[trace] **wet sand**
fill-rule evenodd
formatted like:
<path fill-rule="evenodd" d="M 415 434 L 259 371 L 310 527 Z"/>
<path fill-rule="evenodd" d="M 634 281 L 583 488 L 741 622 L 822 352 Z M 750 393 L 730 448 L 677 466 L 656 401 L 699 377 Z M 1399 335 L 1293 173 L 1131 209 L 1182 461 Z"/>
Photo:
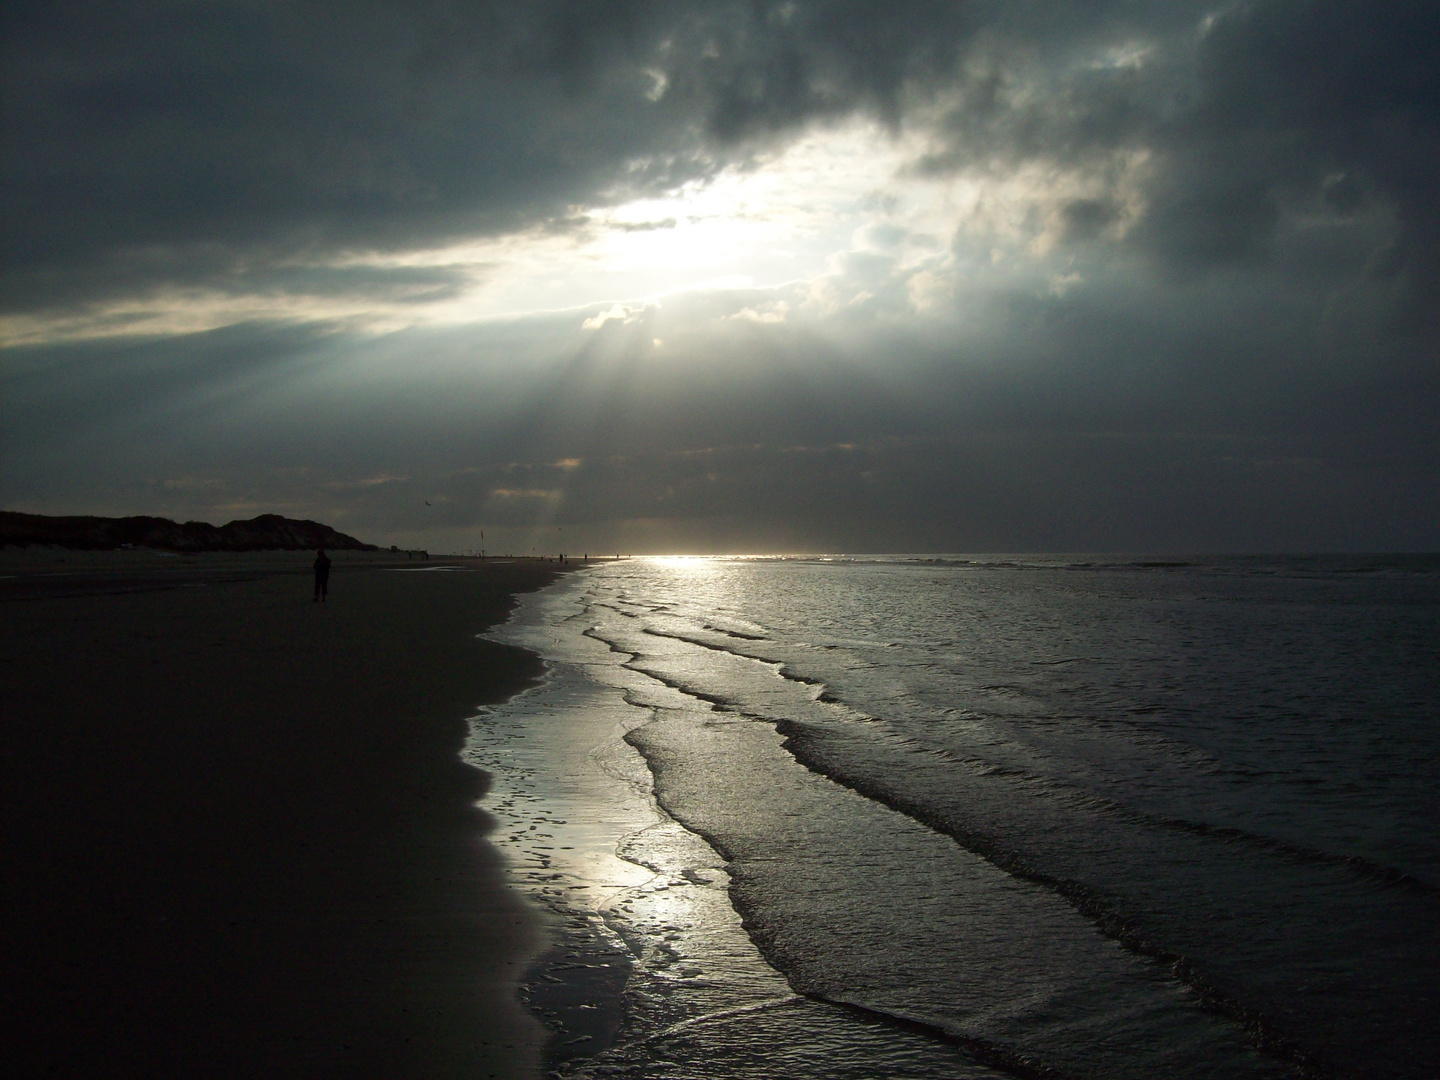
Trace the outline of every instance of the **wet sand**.
<path fill-rule="evenodd" d="M 101 1076 L 522 1077 L 536 1073 L 543 1031 L 516 1003 L 512 986 L 538 939 L 519 899 L 504 886 L 496 853 L 483 839 L 491 820 L 475 803 L 487 780 L 457 758 L 475 705 L 503 701 L 541 673 L 533 655 L 474 637 L 506 616 L 513 593 L 544 585 L 556 566 L 533 562 L 469 564 L 471 571 L 391 572 L 394 556 L 336 555 L 328 603 L 311 602 L 308 555 L 203 556 L 165 561 L 147 552 L 72 557 L 11 551 L 0 558 L 0 668 L 4 685 L 4 863 L 8 968 L 5 991 L 11 1075 Z"/>

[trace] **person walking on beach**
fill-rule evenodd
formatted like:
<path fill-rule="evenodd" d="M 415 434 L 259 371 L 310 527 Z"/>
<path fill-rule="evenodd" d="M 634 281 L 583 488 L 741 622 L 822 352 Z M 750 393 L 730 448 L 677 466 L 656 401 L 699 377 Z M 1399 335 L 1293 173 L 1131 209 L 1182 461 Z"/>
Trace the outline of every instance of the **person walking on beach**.
<path fill-rule="evenodd" d="M 328 580 L 331 562 L 326 555 L 324 549 L 319 549 L 314 564 L 314 601 L 327 601 L 328 593 Z"/>

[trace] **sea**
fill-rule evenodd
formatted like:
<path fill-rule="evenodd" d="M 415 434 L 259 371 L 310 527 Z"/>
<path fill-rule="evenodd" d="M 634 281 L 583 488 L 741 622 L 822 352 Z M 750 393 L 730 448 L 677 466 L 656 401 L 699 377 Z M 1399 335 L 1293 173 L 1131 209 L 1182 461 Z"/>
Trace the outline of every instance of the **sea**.
<path fill-rule="evenodd" d="M 975 556 L 618 559 L 592 563 L 524 602 L 493 638 L 538 652 L 549 664 L 544 684 L 472 718 L 466 759 L 493 777 L 482 805 L 516 887 L 533 900 L 547 935 L 519 990 L 549 1033 L 548 1074 L 576 1078 L 1418 1078 L 1440 1076 L 1440 556 L 1197 557 Z"/>

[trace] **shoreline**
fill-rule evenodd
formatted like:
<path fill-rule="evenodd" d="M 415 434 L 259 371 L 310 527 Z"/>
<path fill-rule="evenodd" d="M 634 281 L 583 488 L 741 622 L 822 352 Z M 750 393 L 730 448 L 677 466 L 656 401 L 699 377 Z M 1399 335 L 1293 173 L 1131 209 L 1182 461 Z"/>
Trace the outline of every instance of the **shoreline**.
<path fill-rule="evenodd" d="M 104 559 L 52 552 L 0 558 L 0 658 L 13 714 L 4 734 L 7 895 L 10 899 L 8 1013 L 25 1038 L 12 1053 L 22 1075 L 536 1076 L 543 1031 L 517 1002 L 514 987 L 540 937 L 538 923 L 505 880 L 500 854 L 486 839 L 496 820 L 477 804 L 490 778 L 461 760 L 470 715 L 532 686 L 544 671 L 539 656 L 476 636 L 506 620 L 518 594 L 542 587 L 564 571 L 554 562 L 337 558 L 326 605 L 310 600 L 307 552 L 163 560 L 149 553 Z M 419 565 L 456 571 L 442 574 L 383 573 Z"/>
<path fill-rule="evenodd" d="M 710 708 L 623 664 L 609 645 L 579 629 L 593 620 L 581 579 L 527 597 L 519 612 L 491 635 L 543 654 L 551 666 L 544 683 L 474 717 L 466 758 L 495 776 L 489 807 L 503 826 L 495 834 L 516 887 L 529 897 L 546 922 L 551 947 L 534 955 L 521 988 L 522 998 L 550 1032 L 543 1054 L 547 1076 L 574 1070 L 602 1077 L 650 1075 L 655 1061 L 676 1062 L 682 1075 L 776 1075 L 787 1068 L 754 1061 L 763 1071 L 747 1072 L 745 1043 L 768 1046 L 781 1036 L 826 1046 L 843 1060 L 850 1044 L 838 1037 L 847 1026 L 830 1007 L 800 998 L 758 949 L 731 897 L 730 865 L 711 843 L 667 812 L 657 795 L 655 770 L 633 742 L 633 735 L 679 710 L 707 722 Z M 827 1075 L 809 1067 L 794 1075 Z"/>
<path fill-rule="evenodd" d="M 525 599 L 520 611 L 492 636 L 541 652 L 551 664 L 545 683 L 475 717 L 466 757 L 495 775 L 489 806 L 503 826 L 494 834 L 516 884 L 545 915 L 552 948 L 534 956 L 520 991 L 551 1032 L 544 1054 L 548 1076 L 576 1071 L 598 1077 L 652 1075 L 657 1061 L 669 1064 L 676 1075 L 747 1077 L 838 1075 L 875 1075 L 1001 1077 L 965 1043 L 906 1017 L 795 989 L 777 962 L 760 925 L 745 916 L 734 889 L 755 869 L 722 853 L 721 846 L 672 802 L 679 771 L 657 768 L 651 743 L 656 733 L 685 731 L 700 763 L 701 786 L 717 780 L 737 760 L 723 749 L 735 739 L 768 747 L 762 758 L 801 786 L 828 787 L 788 755 L 775 728 L 714 710 L 711 702 L 666 683 L 597 630 L 608 604 L 589 590 L 604 577 L 568 581 Z M 738 800 L 757 806 L 763 797 Z M 727 791 L 741 787 L 726 777 Z"/>

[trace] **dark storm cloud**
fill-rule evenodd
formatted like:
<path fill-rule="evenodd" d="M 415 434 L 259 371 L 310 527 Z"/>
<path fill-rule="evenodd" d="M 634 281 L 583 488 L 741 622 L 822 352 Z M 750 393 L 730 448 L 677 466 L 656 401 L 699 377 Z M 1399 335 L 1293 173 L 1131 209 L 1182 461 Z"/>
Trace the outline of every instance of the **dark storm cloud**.
<path fill-rule="evenodd" d="M 1368 4 L 1283 0 L 1229 5 L 1134 5 L 1146 11 L 1118 13 L 1055 34 L 1038 21 L 1033 34 L 1013 15 L 980 63 L 955 80 L 960 99 L 941 121 L 942 142 L 919 166 L 934 173 L 982 166 L 1002 170 L 1031 159 L 1071 165 L 1129 149 L 1150 154 L 1145 213 L 1128 242 L 1182 272 L 1268 258 L 1285 216 L 1325 211 L 1346 219 L 1377 207 L 1393 211 L 1399 228 L 1367 272 L 1410 275 L 1412 315 L 1435 308 L 1438 216 L 1432 194 L 1440 180 L 1440 7 L 1415 3 Z M 1115 215 L 1114 203 L 1091 198 L 1065 207 L 1070 238 L 1088 238 Z M 1122 56 L 1128 46 L 1139 52 L 1133 63 Z M 1106 47 L 1121 53 L 1106 61 Z"/>
<path fill-rule="evenodd" d="M 21 312 L 43 309 L 67 293 L 94 302 L 131 299 L 164 287 L 183 287 L 231 297 L 340 297 L 399 303 L 422 304 L 452 298 L 483 279 L 484 269 L 471 266 L 396 266 L 307 264 L 302 256 L 281 257 L 274 250 L 260 253 L 211 242 L 177 247 L 152 246 L 95 252 L 81 264 L 64 267 L 51 263 L 43 267 L 8 273 L 0 303 L 0 311 Z"/>
<path fill-rule="evenodd" d="M 1026 3 L 615 3 L 11 5 L 5 24 L 4 155 L 6 305 L 16 310 L 165 283 L 222 280 L 233 268 L 347 250 L 399 249 L 521 227 L 627 190 L 663 188 L 819 119 L 866 111 L 899 128 L 917 105 L 950 100 L 928 169 L 997 167 L 1033 159 L 1067 162 L 1135 147 L 1157 155 L 1148 214 L 1133 241 L 1180 267 L 1263 258 L 1283 209 L 1315 201 L 1352 215 L 1376 199 L 1394 206 L 1401 225 L 1391 255 L 1374 273 L 1410 273 L 1418 296 L 1433 291 L 1439 216 L 1430 197 L 1440 176 L 1440 10 L 1428 4 L 1314 2 L 1049 5 Z M 1067 208 L 1071 236 L 1085 238 L 1115 210 L 1101 198 Z M 271 287 L 305 290 L 307 282 L 277 279 Z"/>
<path fill-rule="evenodd" d="M 237 267 L 321 257 L 336 251 L 400 249 L 518 227 L 556 215 L 614 181 L 627 160 L 669 145 L 675 124 L 636 113 L 650 80 L 637 70 L 598 71 L 573 87 L 566 52 L 553 46 L 592 5 L 576 5 L 573 13 L 523 5 L 375 5 L 43 5 L 9 12 L 5 36 L 6 294 L 13 306 L 88 297 L 107 288 L 88 267 L 100 263 L 132 290 L 169 283 L 209 282 Z M 674 173 L 662 162 L 641 182 L 663 182 Z"/>
<path fill-rule="evenodd" d="M 1152 129 L 1150 140 L 1160 156 L 1160 171 L 1150 191 L 1151 206 L 1134 239 L 1180 268 L 1261 260 L 1270 253 L 1287 217 L 1328 216 L 1334 225 L 1375 210 L 1393 213 L 1397 230 L 1372 249 L 1361 270 L 1366 274 L 1407 275 L 1407 312 L 1411 320 L 1437 301 L 1436 256 L 1440 241 L 1431 194 L 1440 176 L 1440 10 L 1431 5 L 1291 3 L 1242 5 L 1216 18 L 1195 48 L 1195 103 Z"/>

